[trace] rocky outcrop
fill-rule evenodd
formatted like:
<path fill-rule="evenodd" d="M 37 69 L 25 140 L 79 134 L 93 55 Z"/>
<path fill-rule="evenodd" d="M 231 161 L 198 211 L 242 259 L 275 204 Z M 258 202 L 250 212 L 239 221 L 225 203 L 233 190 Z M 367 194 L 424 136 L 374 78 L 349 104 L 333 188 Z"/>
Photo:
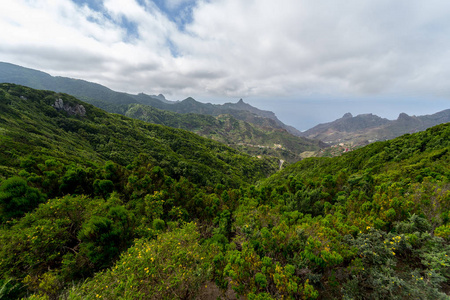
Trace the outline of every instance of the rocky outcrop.
<path fill-rule="evenodd" d="M 65 111 L 70 115 L 76 115 L 85 116 L 86 114 L 86 110 L 83 105 L 77 104 L 75 106 L 71 106 L 68 104 L 64 104 L 63 100 L 60 98 L 58 99 L 56 99 L 54 104 L 52 105 L 56 110 L 61 111 L 61 110 Z"/>

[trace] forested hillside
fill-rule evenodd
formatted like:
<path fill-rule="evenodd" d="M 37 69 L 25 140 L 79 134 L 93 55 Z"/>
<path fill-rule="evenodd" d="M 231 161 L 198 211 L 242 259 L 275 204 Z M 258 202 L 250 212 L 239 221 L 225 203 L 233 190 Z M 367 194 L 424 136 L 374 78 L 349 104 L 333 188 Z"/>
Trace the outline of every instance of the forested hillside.
<path fill-rule="evenodd" d="M 274 127 L 284 129 L 295 135 L 300 135 L 299 131 L 291 126 L 286 125 L 279 120 L 273 112 L 261 110 L 246 103 L 240 100 L 236 103 L 215 104 L 207 103 L 201 103 L 190 97 L 180 101 L 167 101 L 163 95 L 148 95 L 141 93 L 136 95 L 114 91 L 102 85 L 82 80 L 64 77 L 55 77 L 40 71 L 23 67 L 8 63 L 0 62 L 0 82 L 4 82 L 18 84 L 28 86 L 37 89 L 46 89 L 58 92 L 67 93 L 96 106 L 110 112 L 124 114 L 129 104 L 141 104 L 164 110 L 180 113 L 189 113 L 202 114 L 216 116 L 226 114 L 231 115 L 237 119 L 258 125 L 262 122 L 267 122 L 264 118 L 273 121 Z"/>
<path fill-rule="evenodd" d="M 32 157 L 43 154 L 57 158 L 69 163 L 79 163 L 89 165 L 90 161 L 96 162 L 109 160 L 124 166 L 131 164 L 139 155 L 148 157 L 149 162 L 157 164 L 175 178 L 185 177 L 203 185 L 233 182 L 236 186 L 243 182 L 262 175 L 261 171 L 255 171 L 260 167 L 265 166 L 264 175 L 274 170 L 271 166 L 279 163 L 274 159 L 270 164 L 267 159 L 253 159 L 221 144 L 195 135 L 187 131 L 161 126 L 127 118 L 119 115 L 109 114 L 66 94 L 59 94 L 48 91 L 38 91 L 23 87 L 3 83 L 0 87 L 2 102 L 1 120 L 2 124 L 2 149 L 7 163 L 20 164 L 18 157 L 25 155 Z M 77 113 L 75 109 L 81 105 L 85 111 L 83 114 Z M 55 107 L 59 99 L 63 104 L 63 108 Z"/>
<path fill-rule="evenodd" d="M 4 84 L 0 87 L 0 222 L 0 297 L 38 299 L 208 299 L 245 297 L 251 299 L 449 299 L 450 289 L 450 124 L 439 125 L 424 132 L 400 137 L 391 141 L 379 142 L 334 158 L 308 158 L 279 171 L 277 161 L 253 158 L 223 145 L 185 131 L 147 123 L 107 113 L 67 95 Z"/>
<path fill-rule="evenodd" d="M 167 101 L 163 95 L 151 96 L 142 93 L 137 95 L 116 92 L 104 86 L 86 81 L 63 77 L 54 77 L 46 73 L 6 63 L 0 62 L 0 82 L 6 82 L 24 85 L 29 87 L 67 93 L 104 110 L 153 123 L 192 131 L 204 137 L 212 138 L 251 155 L 271 155 L 288 162 L 294 162 L 301 159 L 300 153 L 307 151 L 317 151 L 328 146 L 322 142 L 301 137 L 299 131 L 282 123 L 273 112 L 261 110 L 246 103 L 241 99 L 236 103 L 227 103 L 220 105 L 199 102 L 192 98 L 188 98 L 182 101 Z"/>
<path fill-rule="evenodd" d="M 157 109 L 147 105 L 135 104 L 130 104 L 124 114 L 129 117 L 146 121 L 151 123 L 164 125 L 176 128 L 186 129 L 204 137 L 219 141 L 248 154 L 264 156 L 274 156 L 288 162 L 295 162 L 301 160 L 301 153 L 308 151 L 318 151 L 329 146 L 317 140 L 312 140 L 295 136 L 278 126 L 273 120 L 266 118 L 260 118 L 258 125 L 255 125 L 256 121 L 250 122 L 246 122 L 238 119 L 228 114 L 216 116 L 189 113 L 185 114 L 181 114 Z"/>

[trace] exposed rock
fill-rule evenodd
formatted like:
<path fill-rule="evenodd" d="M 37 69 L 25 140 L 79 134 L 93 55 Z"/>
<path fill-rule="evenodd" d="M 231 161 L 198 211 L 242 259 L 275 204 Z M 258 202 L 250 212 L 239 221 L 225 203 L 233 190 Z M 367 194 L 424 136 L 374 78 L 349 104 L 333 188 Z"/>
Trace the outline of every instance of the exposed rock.
<path fill-rule="evenodd" d="M 62 99 L 56 99 L 54 105 L 52 106 L 58 110 L 63 110 L 64 108 L 64 103 Z"/>
<path fill-rule="evenodd" d="M 85 116 L 86 114 L 86 110 L 83 105 L 76 104 L 75 106 L 71 106 L 68 104 L 64 104 L 64 101 L 60 98 L 58 99 L 56 99 L 54 105 L 53 103 L 53 107 L 57 110 L 62 110 L 66 111 L 69 115 L 76 115 Z"/>
<path fill-rule="evenodd" d="M 77 105 L 75 106 L 76 112 L 76 113 L 82 116 L 85 116 L 86 114 L 86 110 L 83 105 Z"/>

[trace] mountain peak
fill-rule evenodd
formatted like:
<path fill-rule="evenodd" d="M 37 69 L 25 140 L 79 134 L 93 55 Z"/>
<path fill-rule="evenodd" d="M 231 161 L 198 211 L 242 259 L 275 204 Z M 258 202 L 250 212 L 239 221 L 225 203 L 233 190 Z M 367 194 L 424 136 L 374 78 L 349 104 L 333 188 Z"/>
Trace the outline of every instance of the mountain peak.
<path fill-rule="evenodd" d="M 347 113 L 345 113 L 342 118 L 343 119 L 351 118 L 354 116 L 349 112 Z"/>
<path fill-rule="evenodd" d="M 411 118 L 409 115 L 403 112 L 401 113 L 400 113 L 397 119 L 398 120 L 407 120 Z"/>
<path fill-rule="evenodd" d="M 156 98 L 157 99 L 166 102 L 164 101 L 168 101 L 163 94 L 159 94 L 157 95 L 151 95 L 152 98 Z"/>
<path fill-rule="evenodd" d="M 236 103 L 239 104 L 245 104 L 242 98 Z"/>

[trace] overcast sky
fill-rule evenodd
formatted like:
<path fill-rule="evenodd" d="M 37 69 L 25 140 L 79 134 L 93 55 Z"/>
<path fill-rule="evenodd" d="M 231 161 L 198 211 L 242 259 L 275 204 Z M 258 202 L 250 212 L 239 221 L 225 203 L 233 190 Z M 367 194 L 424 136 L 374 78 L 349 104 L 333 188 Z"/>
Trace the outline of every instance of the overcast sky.
<path fill-rule="evenodd" d="M 418 115 L 433 113 L 450 107 L 450 1 L 443 0 L 213 0 L 15 0 L 0 2 L 0 60 L 43 71 L 55 75 L 84 79 L 102 84 L 114 90 L 134 93 L 163 94 L 170 100 L 180 100 L 191 96 L 199 101 L 215 103 L 236 102 L 240 98 L 256 107 L 274 111 L 283 122 L 303 130 L 322 122 L 332 121 L 347 112 L 354 114 L 373 113 L 393 120 L 401 112 Z"/>

